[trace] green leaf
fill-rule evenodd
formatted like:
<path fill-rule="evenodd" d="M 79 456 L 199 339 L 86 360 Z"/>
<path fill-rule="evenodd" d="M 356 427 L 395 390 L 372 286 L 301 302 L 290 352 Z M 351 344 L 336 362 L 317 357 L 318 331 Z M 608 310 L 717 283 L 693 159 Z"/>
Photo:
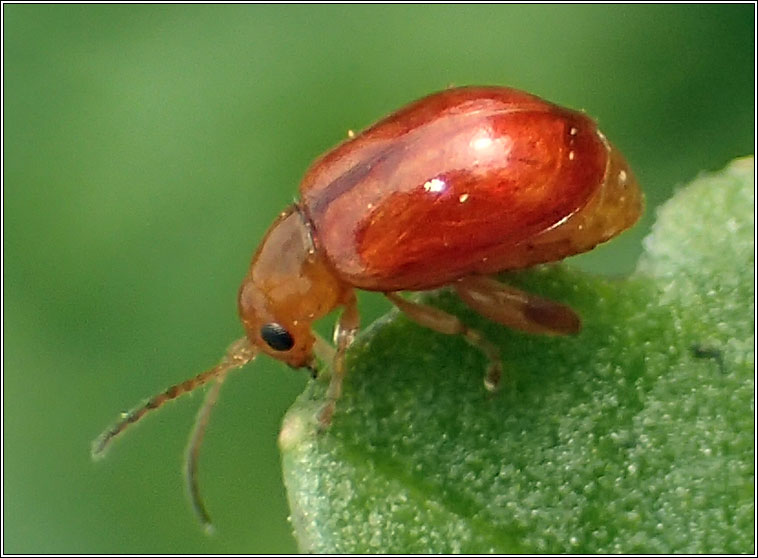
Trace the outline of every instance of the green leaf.
<path fill-rule="evenodd" d="M 512 284 L 569 304 L 583 317 L 584 329 L 577 337 L 555 338 L 519 334 L 477 317 L 446 291 L 429 294 L 425 299 L 457 314 L 501 346 L 511 382 L 493 398 L 483 389 L 484 357 L 459 337 L 449 337 L 420 328 L 395 311 L 366 330 L 349 354 L 349 375 L 330 430 L 318 433 L 314 415 L 324 398 L 325 382 L 313 382 L 287 413 L 279 440 L 295 535 L 302 551 L 338 553 L 517 553 L 568 552 L 725 553 L 752 552 L 754 545 L 753 417 L 754 315 L 753 158 L 736 161 L 718 174 L 700 177 L 661 208 L 636 273 L 616 280 L 583 273 L 561 264 L 503 276 Z"/>

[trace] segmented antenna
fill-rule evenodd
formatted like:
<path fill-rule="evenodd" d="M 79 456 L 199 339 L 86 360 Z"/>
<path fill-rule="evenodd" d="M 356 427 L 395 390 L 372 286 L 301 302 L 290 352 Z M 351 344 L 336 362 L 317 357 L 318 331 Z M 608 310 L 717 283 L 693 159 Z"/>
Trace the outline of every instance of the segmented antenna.
<path fill-rule="evenodd" d="M 246 364 L 255 358 L 257 350 L 246 337 L 236 341 L 230 346 L 221 362 L 214 367 L 201 373 L 194 377 L 173 386 L 149 399 L 146 403 L 122 415 L 121 419 L 95 439 L 92 445 L 92 457 L 96 459 L 102 458 L 113 439 L 120 434 L 128 427 L 137 422 L 151 411 L 158 408 L 168 401 L 172 400 L 201 386 L 214 378 L 220 378 L 224 376 L 230 371 Z"/>
<path fill-rule="evenodd" d="M 226 376 L 220 374 L 208 392 L 202 406 L 198 412 L 194 426 L 189 439 L 184 462 L 186 479 L 188 492 L 193 509 L 207 534 L 213 534 L 213 525 L 200 493 L 198 478 L 198 466 L 200 450 L 207 427 L 212 409 L 218 398 L 221 386 Z"/>

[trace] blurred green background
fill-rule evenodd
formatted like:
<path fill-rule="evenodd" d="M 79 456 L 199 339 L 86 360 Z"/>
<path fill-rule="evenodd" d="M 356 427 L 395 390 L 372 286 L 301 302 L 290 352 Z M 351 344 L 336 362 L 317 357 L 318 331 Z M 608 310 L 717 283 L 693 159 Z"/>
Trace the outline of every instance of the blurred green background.
<path fill-rule="evenodd" d="M 147 419 L 115 444 L 105 462 L 90 461 L 89 442 L 124 409 L 216 362 L 227 345 L 242 334 L 236 315 L 236 291 L 254 249 L 271 221 L 296 195 L 298 181 L 311 160 L 341 139 L 409 101 L 452 84 L 508 84 L 589 113 L 628 158 L 648 196 L 648 214 L 633 232 L 573 262 L 590 270 L 621 274 L 632 268 L 657 206 L 680 183 L 754 150 L 754 5 L 508 6 L 7 5 L 3 5 L 4 58 L 3 455 L 4 553 L 266 553 L 295 551 L 275 443 L 281 416 L 306 383 L 306 376 L 263 358 L 228 379 L 206 437 L 200 472 L 205 498 L 219 531 L 212 538 L 202 534 L 187 504 L 180 467 L 184 445 L 202 394 L 185 397 Z M 389 308 L 380 296 L 361 297 L 366 324 Z"/>

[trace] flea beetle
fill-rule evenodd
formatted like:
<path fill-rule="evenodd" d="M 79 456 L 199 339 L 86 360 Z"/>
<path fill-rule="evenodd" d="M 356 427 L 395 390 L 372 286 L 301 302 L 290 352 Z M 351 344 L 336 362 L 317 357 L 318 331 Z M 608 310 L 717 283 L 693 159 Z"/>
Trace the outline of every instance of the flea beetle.
<path fill-rule="evenodd" d="M 316 373 L 316 356 L 331 363 L 331 379 L 317 419 L 324 428 L 331 422 L 345 373 L 345 353 L 360 329 L 355 289 L 381 292 L 414 322 L 443 334 L 460 335 L 483 352 L 488 362 L 484 377 L 485 388 L 495 391 L 503 370 L 498 348 L 456 316 L 400 296 L 400 291 L 423 291 L 448 285 L 471 309 L 500 324 L 532 334 L 567 335 L 579 332 L 582 322 L 570 307 L 526 293 L 494 279 L 491 274 L 554 261 L 589 250 L 632 226 L 642 213 L 643 199 L 634 176 L 621 154 L 584 113 L 563 108 L 527 93 L 504 87 L 466 87 L 444 90 L 411 103 L 358 134 L 350 133 L 347 140 L 315 161 L 302 178 L 299 200 L 280 214 L 259 245 L 238 293 L 238 308 L 246 336 L 234 343 L 217 366 L 170 388 L 129 413 L 93 442 L 93 455 L 101 455 L 114 437 L 153 409 L 212 380 L 214 384 L 200 410 L 185 459 L 192 503 L 204 524 L 211 525 L 197 489 L 196 461 L 208 417 L 226 373 L 264 353 L 295 368 L 305 367 Z M 342 311 L 335 328 L 333 347 L 318 337 L 312 329 L 312 323 L 338 307 Z"/>

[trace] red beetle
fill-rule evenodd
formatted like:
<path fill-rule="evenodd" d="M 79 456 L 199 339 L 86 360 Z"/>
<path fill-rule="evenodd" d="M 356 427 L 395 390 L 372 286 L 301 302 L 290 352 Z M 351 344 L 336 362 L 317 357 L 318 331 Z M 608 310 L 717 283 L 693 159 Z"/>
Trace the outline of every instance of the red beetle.
<path fill-rule="evenodd" d="M 495 390 L 503 368 L 497 348 L 453 314 L 400 297 L 398 291 L 419 291 L 450 285 L 466 304 L 493 321 L 529 333 L 555 335 L 575 334 L 581 326 L 578 316 L 567 306 L 528 294 L 493 279 L 487 275 L 556 260 L 589 250 L 632 226 L 642 212 L 642 194 L 623 157 L 585 114 L 563 108 L 521 91 L 500 87 L 466 87 L 445 90 L 410 104 L 328 152 L 311 166 L 300 185 L 300 201 L 284 211 L 270 228 L 255 255 L 239 291 L 238 306 L 247 336 L 233 344 L 219 365 L 169 389 L 132 411 L 95 441 L 92 452 L 99 456 L 114 437 L 154 408 L 213 379 L 217 380 L 200 412 L 189 446 L 187 466 L 194 506 L 206 524 L 210 523 L 199 498 L 195 477 L 196 458 L 209 413 L 225 375 L 263 352 L 294 367 L 316 368 L 315 353 L 332 361 L 331 381 L 318 421 L 325 426 L 330 423 L 345 372 L 344 357 L 360 326 L 354 288 L 381 292 L 413 321 L 441 333 L 462 335 L 488 358 L 485 387 Z M 315 335 L 311 324 L 339 306 L 343 311 L 335 329 L 336 351 Z"/>

